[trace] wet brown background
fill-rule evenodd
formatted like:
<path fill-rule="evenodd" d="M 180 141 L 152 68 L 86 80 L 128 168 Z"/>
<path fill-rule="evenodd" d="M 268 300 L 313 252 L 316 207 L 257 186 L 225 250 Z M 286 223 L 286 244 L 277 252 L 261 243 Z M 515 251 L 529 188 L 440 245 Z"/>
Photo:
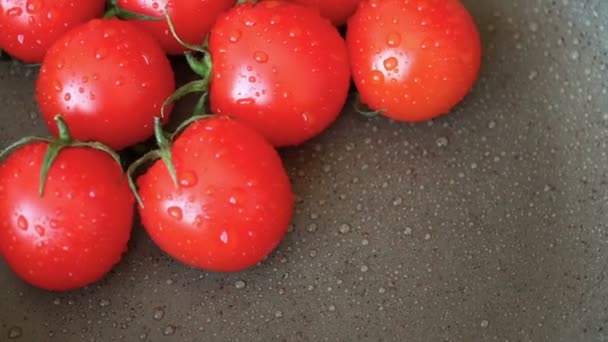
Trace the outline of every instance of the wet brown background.
<path fill-rule="evenodd" d="M 16 278 L 4 263 L 0 261 L 0 341 L 268 341 L 272 340 L 309 341 L 397 340 L 402 341 L 608 341 L 608 186 L 607 136 L 608 132 L 608 1 L 538 0 L 470 0 L 465 2 L 480 26 L 485 53 L 482 75 L 473 93 L 450 115 L 425 125 L 401 125 L 382 118 L 367 119 L 347 111 L 326 134 L 302 147 L 281 151 L 299 199 L 291 231 L 276 253 L 261 266 L 239 274 L 215 274 L 191 269 L 170 260 L 155 246 L 138 226 L 123 261 L 104 281 L 77 292 L 53 293 L 33 289 Z M 4 146 L 22 135 L 45 132 L 32 95 L 37 70 L 6 61 L 0 63 L 0 143 Z M 177 109 L 186 113 L 187 103 Z"/>

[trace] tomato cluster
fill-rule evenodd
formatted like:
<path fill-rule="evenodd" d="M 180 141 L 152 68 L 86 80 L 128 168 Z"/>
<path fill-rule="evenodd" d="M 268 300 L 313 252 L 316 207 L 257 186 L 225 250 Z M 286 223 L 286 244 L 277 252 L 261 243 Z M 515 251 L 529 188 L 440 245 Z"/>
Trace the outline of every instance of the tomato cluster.
<path fill-rule="evenodd" d="M 334 122 L 344 107 L 353 80 L 362 102 L 372 111 L 402 122 L 426 121 L 448 112 L 470 91 L 478 75 L 481 55 L 480 39 L 473 20 L 459 0 L 182 0 L 119 0 L 109 1 L 35 0 L 0 0 L 0 48 L 17 60 L 42 64 L 36 86 L 36 101 L 53 137 L 47 138 L 24 138 L 6 149 L 8 156 L 0 165 L 0 254 L 17 274 L 32 285 L 51 290 L 65 290 L 89 285 L 108 273 L 126 250 L 137 201 L 141 222 L 154 242 L 165 252 L 184 263 L 202 269 L 225 272 L 240 271 L 261 262 L 279 245 L 293 216 L 294 202 L 290 182 L 275 147 L 299 145 L 319 135 Z M 161 126 L 171 120 L 172 103 L 192 91 L 203 93 L 191 116 L 170 135 Z M 176 89 L 172 67 L 167 55 L 182 55 L 201 78 Z M 146 152 L 124 170 L 116 151 L 132 147 L 153 137 L 159 148 Z M 152 165 L 135 180 L 139 167 Z M 347 24 L 345 39 L 336 27 Z"/>

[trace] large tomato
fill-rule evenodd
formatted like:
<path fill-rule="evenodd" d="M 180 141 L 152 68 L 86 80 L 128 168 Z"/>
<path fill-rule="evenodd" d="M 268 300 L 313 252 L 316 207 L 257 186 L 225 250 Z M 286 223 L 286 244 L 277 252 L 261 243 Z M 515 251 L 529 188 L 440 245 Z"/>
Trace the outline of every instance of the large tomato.
<path fill-rule="evenodd" d="M 277 1 L 262 1 L 256 5 L 246 4 L 237 6 L 219 18 L 211 32 L 209 48 L 213 61 L 210 95 L 211 107 L 214 113 L 230 115 L 240 118 L 260 132 L 275 146 L 297 145 L 319 134 L 337 118 L 346 100 L 350 79 L 348 55 L 345 43 L 334 26 L 313 10 L 287 2 Z"/>
<path fill-rule="evenodd" d="M 300 4 L 309 7 L 316 8 L 320 12 L 322 16 L 331 20 L 334 25 L 339 26 L 345 24 L 347 20 L 355 11 L 358 5 L 361 0 L 289 0 L 292 2 Z"/>
<path fill-rule="evenodd" d="M 178 1 L 172 0 L 118 0 L 119 6 L 124 9 L 143 14 L 153 16 L 163 16 L 166 10 L 174 24 L 176 32 L 182 40 L 194 45 L 201 45 L 218 16 L 235 4 L 235 0 L 182 0 Z M 182 53 L 187 50 L 174 38 L 170 31 L 166 21 L 133 20 L 133 23 L 153 35 L 160 43 L 163 48 L 167 53 L 176 55 Z"/>
<path fill-rule="evenodd" d="M 105 4 L 105 0 L 88 0 L 84 1 L 64 0 L 0 0 L 0 47 L 12 56 L 25 62 L 34 63 L 40 63 L 49 47 L 63 34 L 73 27 L 103 14 Z"/>
<path fill-rule="evenodd" d="M 47 290 L 65 290 L 79 288 L 99 280 L 120 260 L 122 253 L 126 251 L 131 230 L 134 211 L 134 198 L 120 167 L 107 153 L 84 147 L 67 148 L 61 151 L 49 171 L 43 196 L 39 194 L 41 167 L 49 143 L 38 142 L 19 148 L 0 165 L 0 253 L 11 269 L 30 284 Z"/>
<path fill-rule="evenodd" d="M 466 8 L 457 0 L 435 0 L 419 1 L 397 0 L 363 0 L 355 15 L 349 20 L 347 36 L 347 42 L 352 63 L 353 77 L 363 102 L 375 110 L 383 110 L 385 115 L 400 121 L 414 122 L 428 120 L 451 110 L 470 90 L 477 78 L 481 59 L 480 37 L 475 24 Z"/>
<path fill-rule="evenodd" d="M 175 89 L 173 70 L 164 52 L 153 38 L 130 23 L 116 19 L 102 20 L 96 19 L 74 29 L 62 36 L 49 50 L 44 60 L 36 86 L 36 98 L 43 116 L 53 134 L 58 134 L 52 118 L 57 114 L 62 114 L 76 139 L 99 141 L 115 149 L 120 149 L 145 140 L 153 134 L 154 117 L 159 116 L 163 102 Z"/>
<path fill-rule="evenodd" d="M 294 197 L 291 191 L 290 183 L 277 152 L 259 133 L 228 117 L 217 117 L 197 121 L 184 131 L 173 144 L 171 151 L 179 186 L 174 185 L 167 167 L 163 161 L 158 161 L 137 181 L 143 205 L 139 210 L 142 223 L 154 241 L 168 254 L 185 263 L 199 268 L 216 271 L 238 271 L 255 265 L 266 257 L 279 243 L 287 230 L 293 211 Z"/>

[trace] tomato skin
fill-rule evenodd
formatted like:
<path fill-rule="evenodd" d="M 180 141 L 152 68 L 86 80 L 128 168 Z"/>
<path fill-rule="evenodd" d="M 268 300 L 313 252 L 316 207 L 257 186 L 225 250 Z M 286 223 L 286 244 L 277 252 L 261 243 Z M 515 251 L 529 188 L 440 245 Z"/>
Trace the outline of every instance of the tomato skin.
<path fill-rule="evenodd" d="M 318 10 L 322 16 L 332 21 L 335 26 L 340 26 L 344 25 L 349 17 L 353 15 L 358 5 L 361 0 L 289 0 L 292 2 L 305 6 L 314 8 Z"/>
<path fill-rule="evenodd" d="M 350 81 L 348 54 L 345 43 L 334 26 L 312 10 L 295 4 L 279 1 L 262 1 L 256 5 L 246 4 L 235 7 L 219 18 L 211 32 L 209 48 L 214 63 L 210 88 L 210 102 L 213 112 L 238 117 L 261 133 L 275 146 L 298 145 L 316 136 L 329 126 L 339 115 L 346 100 Z"/>
<path fill-rule="evenodd" d="M 277 153 L 264 138 L 247 126 L 227 117 L 217 117 L 197 121 L 184 131 L 173 144 L 172 154 L 180 186 L 177 190 L 172 182 L 165 164 L 159 160 L 137 180 L 144 206 L 139 208 L 142 223 L 155 243 L 165 252 L 184 263 L 202 269 L 225 272 L 239 271 L 254 266 L 274 250 L 284 236 L 290 222 L 293 211 L 294 199 L 288 178 Z"/>
<path fill-rule="evenodd" d="M 44 59 L 36 85 L 36 99 L 43 117 L 52 133 L 57 136 L 57 128 L 53 120 L 56 114 L 61 114 L 68 125 L 74 138 L 83 141 L 98 141 L 118 150 L 145 140 L 153 134 L 154 117 L 160 115 L 160 110 L 164 101 L 175 89 L 174 75 L 170 64 L 165 54 L 154 39 L 131 24 L 117 19 L 103 20 L 96 19 L 78 27 L 61 37 L 51 48 Z M 167 121 L 171 108 L 167 108 L 164 119 Z"/>
<path fill-rule="evenodd" d="M 17 149 L 0 166 L 0 252 L 7 263 L 17 275 L 33 286 L 49 290 L 66 290 L 79 288 L 99 280 L 120 260 L 122 253 L 126 251 L 134 214 L 134 199 L 121 169 L 110 156 L 103 152 L 87 148 L 65 148 L 59 155 L 49 171 L 44 194 L 41 199 L 38 191 L 42 159 L 47 149 L 48 143 L 34 143 Z"/>
<path fill-rule="evenodd" d="M 0 47 L 13 57 L 28 63 L 40 63 L 49 47 L 63 34 L 73 27 L 92 19 L 103 15 L 105 0 L 89 0 L 85 1 L 63 0 L 39 0 L 35 1 L 17 0 L 0 0 Z"/>
<path fill-rule="evenodd" d="M 363 102 L 374 110 L 385 109 L 384 115 L 400 121 L 415 122 L 428 120 L 450 111 L 471 89 L 478 76 L 481 59 L 481 46 L 479 34 L 474 22 L 467 10 L 458 0 L 429 0 L 425 2 L 401 0 L 364 0 L 355 14 L 348 22 L 347 41 L 352 63 L 353 77 Z"/>
<path fill-rule="evenodd" d="M 163 16 L 166 8 L 180 38 L 186 42 L 195 45 L 201 45 L 209 32 L 217 17 L 223 12 L 227 10 L 235 4 L 235 0 L 182 0 L 178 1 L 172 0 L 119 0 L 118 3 L 121 8 L 148 15 L 155 16 Z M 173 36 L 170 31 L 168 25 L 165 21 L 155 21 L 133 20 L 134 24 L 153 35 L 168 54 L 175 55 L 179 55 L 188 50 L 181 45 Z M 167 7 L 170 2 L 171 6 Z"/>

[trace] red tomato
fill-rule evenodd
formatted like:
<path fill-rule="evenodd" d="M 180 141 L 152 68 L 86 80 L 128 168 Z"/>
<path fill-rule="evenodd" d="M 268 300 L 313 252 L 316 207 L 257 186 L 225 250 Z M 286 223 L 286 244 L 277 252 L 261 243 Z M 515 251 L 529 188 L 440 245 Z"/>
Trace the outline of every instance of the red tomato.
<path fill-rule="evenodd" d="M 225 272 L 242 270 L 255 265 L 275 249 L 287 230 L 293 211 L 294 197 L 291 191 L 290 183 L 277 152 L 258 133 L 234 120 L 226 117 L 217 117 L 197 121 L 178 137 L 171 150 L 179 184 L 178 189 L 174 186 L 166 166 L 162 161 L 158 161 L 143 175 L 137 180 L 144 207 L 139 209 L 142 222 L 153 240 L 168 254 L 189 265 L 208 270 Z"/>
<path fill-rule="evenodd" d="M 235 4 L 235 0 L 182 0 L 178 1 L 172 0 L 118 0 L 118 3 L 121 8 L 135 12 L 152 16 L 163 16 L 166 8 L 175 27 L 177 33 L 182 40 L 194 45 L 201 45 L 218 16 Z M 150 33 L 158 40 L 165 51 L 170 54 L 174 55 L 178 55 L 188 50 L 181 45 L 173 36 L 170 31 L 166 21 L 157 21 L 135 20 L 132 22 L 139 27 Z"/>
<path fill-rule="evenodd" d="M 44 60 L 36 86 L 36 97 L 42 114 L 53 134 L 58 134 L 53 119 L 56 114 L 60 113 L 68 124 L 75 139 L 99 141 L 115 149 L 121 149 L 147 139 L 153 134 L 154 117 L 160 115 L 160 109 L 164 101 L 175 89 L 173 73 L 171 66 L 164 52 L 153 38 L 129 23 L 115 19 L 108 20 L 94 20 L 67 33 L 52 46 Z"/>
<path fill-rule="evenodd" d="M 335 28 L 311 9 L 281 1 L 263 1 L 256 5 L 246 4 L 237 6 L 219 18 L 211 33 L 209 49 L 213 60 L 213 72 L 210 88 L 210 101 L 213 112 L 238 117 L 259 131 L 275 146 L 298 145 L 322 132 L 337 118 L 346 100 L 350 81 L 348 54 L 345 43 Z"/>
<path fill-rule="evenodd" d="M 40 63 L 49 47 L 64 33 L 73 27 L 104 14 L 105 0 L 88 0 L 84 1 L 64 0 L 0 0 L 0 47 L 14 57 L 28 63 Z"/>
<path fill-rule="evenodd" d="M 43 197 L 39 195 L 41 164 L 49 143 L 32 143 L 17 150 L 0 165 L 0 252 L 7 263 L 19 276 L 32 285 L 49 290 L 65 290 L 79 288 L 99 280 L 117 263 L 126 249 L 131 230 L 134 211 L 134 200 L 120 166 L 106 153 L 89 148 L 67 148 L 61 151 L 49 171 Z"/>
<path fill-rule="evenodd" d="M 384 115 L 400 121 L 415 122 L 428 120 L 448 112 L 469 92 L 477 78 L 481 59 L 481 51 L 479 34 L 472 18 L 464 6 L 457 0 L 433 0 L 419 1 L 397 0 L 364 0 L 354 16 L 349 20 L 347 36 L 347 42 L 352 63 L 353 77 L 363 102 L 374 110 L 384 110 Z"/>
<path fill-rule="evenodd" d="M 322 16 L 331 20 L 334 25 L 339 26 L 344 25 L 349 17 L 354 13 L 358 5 L 361 0 L 288 0 L 290 1 L 305 6 L 315 8 L 319 11 Z"/>

